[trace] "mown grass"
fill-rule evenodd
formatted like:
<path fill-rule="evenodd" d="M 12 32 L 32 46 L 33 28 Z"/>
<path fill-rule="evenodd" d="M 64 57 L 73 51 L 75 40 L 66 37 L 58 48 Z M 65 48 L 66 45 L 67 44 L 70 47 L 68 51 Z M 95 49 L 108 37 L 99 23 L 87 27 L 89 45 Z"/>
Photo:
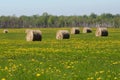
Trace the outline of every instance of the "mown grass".
<path fill-rule="evenodd" d="M 71 35 L 71 38 L 67 40 L 56 40 L 55 37 L 56 33 L 60 28 L 39 28 L 41 29 L 43 38 L 41 42 L 26 42 L 25 37 L 25 29 L 9 29 L 9 33 L 8 34 L 4 34 L 2 33 L 3 29 L 0 29 L 0 79 L 3 80 L 120 80 L 120 31 L 119 29 L 109 28 L 109 36 L 107 37 L 95 37 L 95 29 L 93 29 L 93 33 L 85 34 L 82 33 L 77 35 Z M 69 28 L 61 28 L 63 29 L 71 30 Z"/>

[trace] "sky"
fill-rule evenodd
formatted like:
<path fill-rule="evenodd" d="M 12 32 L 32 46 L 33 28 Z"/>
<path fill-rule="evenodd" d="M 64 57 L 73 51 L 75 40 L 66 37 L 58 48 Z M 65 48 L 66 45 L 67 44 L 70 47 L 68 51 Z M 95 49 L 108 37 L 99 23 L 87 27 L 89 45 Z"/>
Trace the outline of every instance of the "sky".
<path fill-rule="evenodd" d="M 57 15 L 68 15 L 66 16 L 73 15 L 90 15 L 92 13 L 98 14 L 98 15 L 103 13 L 120 14 L 120 0 L 0 0 L 0 16 L 4 15 L 5 16 L 9 16 L 14 15 L 18 16 L 25 15 L 29 16 L 39 14 L 37 15 L 42 15 L 42 13 L 47 12 L 48 14 Z"/>

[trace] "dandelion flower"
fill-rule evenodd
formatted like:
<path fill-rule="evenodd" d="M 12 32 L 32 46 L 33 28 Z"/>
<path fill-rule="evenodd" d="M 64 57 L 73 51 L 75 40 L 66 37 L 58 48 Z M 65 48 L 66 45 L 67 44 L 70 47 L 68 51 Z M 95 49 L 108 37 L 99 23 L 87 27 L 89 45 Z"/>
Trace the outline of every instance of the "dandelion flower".
<path fill-rule="evenodd" d="M 34 59 L 30 60 L 34 62 L 36 60 Z"/>
<path fill-rule="evenodd" d="M 100 73 L 104 73 L 104 71 L 100 71 Z"/>
<path fill-rule="evenodd" d="M 8 70 L 8 67 L 6 65 L 5 70 Z"/>
<path fill-rule="evenodd" d="M 3 80 L 7 80 L 4 78 L 0 79 Z"/>
<path fill-rule="evenodd" d="M 96 79 L 98 80 L 102 80 L 100 76 L 99 78 Z"/>
<path fill-rule="evenodd" d="M 42 74 L 37 73 L 36 76 L 38 77 Z"/>

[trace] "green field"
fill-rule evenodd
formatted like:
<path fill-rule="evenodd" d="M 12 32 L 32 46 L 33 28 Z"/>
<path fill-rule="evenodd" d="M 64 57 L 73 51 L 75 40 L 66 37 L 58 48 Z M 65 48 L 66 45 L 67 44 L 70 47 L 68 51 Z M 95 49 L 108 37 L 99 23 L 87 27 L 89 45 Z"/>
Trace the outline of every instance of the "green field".
<path fill-rule="evenodd" d="M 37 42 L 26 42 L 25 38 L 26 34 L 25 33 L 25 29 L 8 29 L 10 32 L 6 34 L 2 33 L 3 29 L 0 29 L 0 80 L 120 80 L 120 29 L 110 28 L 108 28 L 109 33 L 109 37 L 96 37 L 95 34 L 95 29 L 93 29 L 93 33 L 85 34 L 82 33 L 80 34 L 75 35 L 71 34 L 70 39 L 60 40 L 56 40 L 55 35 L 56 37 L 56 32 L 61 28 L 39 28 L 42 32 L 42 36 L 43 38 L 41 42 L 35 41 Z M 69 28 L 62 28 L 60 29 L 65 29 L 70 30 Z"/>

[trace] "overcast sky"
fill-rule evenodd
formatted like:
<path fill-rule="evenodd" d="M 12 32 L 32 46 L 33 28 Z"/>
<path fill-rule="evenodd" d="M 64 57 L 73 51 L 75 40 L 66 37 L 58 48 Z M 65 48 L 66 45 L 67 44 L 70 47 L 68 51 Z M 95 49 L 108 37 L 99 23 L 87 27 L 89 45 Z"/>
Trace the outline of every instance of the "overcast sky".
<path fill-rule="evenodd" d="M 85 15 L 83 14 L 89 15 L 90 13 L 94 13 L 98 14 L 105 13 L 120 14 L 120 0 L 0 0 L 0 16 L 3 15 L 13 15 L 13 14 L 18 16 L 23 15 L 28 15 L 28 16 L 37 14 L 41 15 L 44 12 L 48 12 L 49 14 L 58 15 Z"/>

